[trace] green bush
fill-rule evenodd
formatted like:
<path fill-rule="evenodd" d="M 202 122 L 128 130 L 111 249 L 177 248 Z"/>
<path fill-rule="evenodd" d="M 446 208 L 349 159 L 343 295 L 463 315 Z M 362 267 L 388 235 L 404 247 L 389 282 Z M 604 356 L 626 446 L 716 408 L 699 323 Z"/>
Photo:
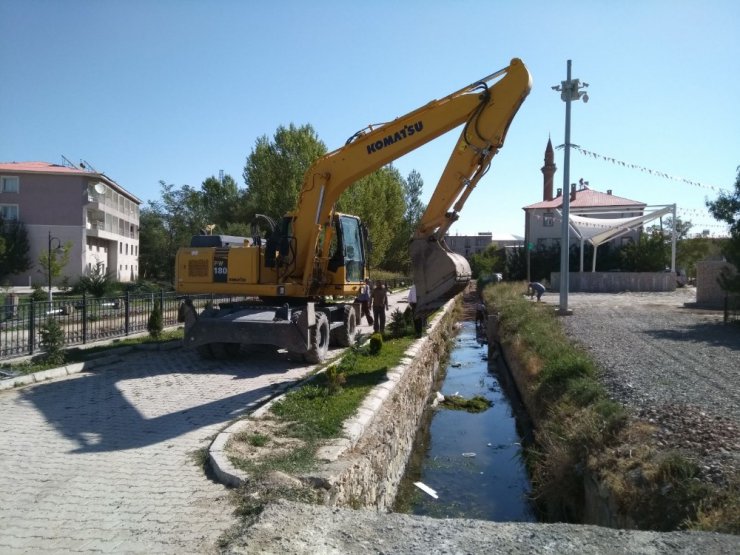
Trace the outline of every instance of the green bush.
<path fill-rule="evenodd" d="M 396 307 L 390 316 L 390 321 L 388 327 L 392 337 L 401 337 L 408 334 L 408 329 L 410 324 L 414 320 L 407 318 L 407 313 L 412 313 L 409 307 L 403 313 Z"/>
<path fill-rule="evenodd" d="M 342 386 L 346 383 L 346 374 L 341 371 L 340 365 L 333 364 L 326 369 L 327 389 L 330 395 L 336 394 L 342 390 Z"/>
<path fill-rule="evenodd" d="M 50 317 L 46 321 L 40 328 L 40 332 L 41 340 L 40 345 L 44 353 L 44 361 L 50 364 L 61 364 L 65 361 L 64 344 L 64 331 L 56 319 Z"/>
<path fill-rule="evenodd" d="M 161 304 L 157 302 L 155 302 L 147 324 L 147 329 L 151 337 L 158 340 L 163 331 L 163 320 Z"/>
<path fill-rule="evenodd" d="M 42 302 L 48 300 L 48 292 L 42 289 L 41 285 L 34 285 L 32 293 L 30 297 L 31 301 L 36 302 Z"/>
<path fill-rule="evenodd" d="M 370 338 L 369 345 L 369 350 L 370 354 L 375 355 L 379 354 L 382 349 L 383 345 L 383 339 L 382 334 L 378 333 L 374 333 Z"/>

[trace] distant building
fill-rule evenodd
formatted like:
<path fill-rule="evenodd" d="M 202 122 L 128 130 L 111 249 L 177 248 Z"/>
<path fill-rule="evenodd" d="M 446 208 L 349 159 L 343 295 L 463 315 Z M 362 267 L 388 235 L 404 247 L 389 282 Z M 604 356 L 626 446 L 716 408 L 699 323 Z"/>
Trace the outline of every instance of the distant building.
<path fill-rule="evenodd" d="M 523 207 L 525 214 L 525 243 L 534 245 L 534 249 L 547 248 L 560 245 L 562 234 L 561 219 L 558 213 L 563 207 L 563 193 L 559 187 L 553 196 L 553 184 L 556 168 L 552 144 L 549 139 L 545 152 L 545 163 L 541 170 L 543 174 L 543 201 Z M 606 193 L 590 189 L 587 182 L 581 180 L 578 186 L 572 184 L 570 193 L 570 214 L 594 218 L 628 218 L 643 215 L 646 204 L 614 195 L 610 189 Z M 621 244 L 638 240 L 640 230 L 634 230 L 620 237 Z M 571 246 L 580 243 L 575 233 L 570 233 Z"/>
<path fill-rule="evenodd" d="M 484 251 L 491 245 L 495 245 L 499 249 L 509 247 L 523 246 L 523 237 L 510 234 L 495 234 L 491 232 L 480 232 L 476 235 L 449 235 L 445 236 L 445 242 L 451 250 L 468 258 Z"/>
<path fill-rule="evenodd" d="M 0 214 L 4 220 L 19 220 L 25 225 L 30 243 L 29 257 L 34 267 L 28 271 L 11 277 L 11 285 L 47 284 L 47 275 L 38 264 L 39 254 L 48 251 L 49 234 L 63 244 L 71 242 L 70 261 L 62 271 L 62 277 L 67 277 L 72 283 L 95 268 L 98 262 L 119 281 L 127 282 L 138 279 L 139 233 L 139 207 L 141 201 L 104 174 L 88 170 L 83 167 L 57 165 L 45 162 L 0 162 Z"/>

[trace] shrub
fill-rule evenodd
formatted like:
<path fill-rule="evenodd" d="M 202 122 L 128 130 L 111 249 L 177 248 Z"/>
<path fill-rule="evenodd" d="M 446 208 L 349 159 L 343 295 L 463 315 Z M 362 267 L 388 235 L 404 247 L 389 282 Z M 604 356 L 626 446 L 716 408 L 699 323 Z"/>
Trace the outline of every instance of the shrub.
<path fill-rule="evenodd" d="M 40 285 L 34 285 L 32 293 L 30 297 L 31 301 L 36 302 L 42 302 L 48 300 L 48 292 L 43 290 Z"/>
<path fill-rule="evenodd" d="M 335 394 L 341 391 L 343 386 L 346 382 L 346 373 L 341 372 L 340 365 L 335 364 L 328 367 L 326 371 L 327 387 L 328 393 L 331 395 Z"/>
<path fill-rule="evenodd" d="M 413 321 L 413 317 L 409 317 L 406 315 L 411 313 L 411 309 L 407 308 L 405 312 L 402 313 L 397 307 L 391 314 L 389 326 L 389 331 L 393 337 L 400 337 L 407 335 L 409 326 Z"/>
<path fill-rule="evenodd" d="M 64 343 L 64 331 L 56 319 L 52 318 L 48 318 L 45 323 L 41 325 L 40 330 L 41 341 L 40 346 L 45 351 L 44 360 L 52 364 L 62 364 L 65 358 L 65 354 L 63 349 Z"/>
<path fill-rule="evenodd" d="M 378 333 L 374 333 L 370 338 L 369 345 L 369 350 L 370 354 L 375 355 L 379 354 L 383 346 L 383 339 L 382 334 Z"/>
<path fill-rule="evenodd" d="M 156 302 L 152 311 L 149 318 L 147 325 L 147 329 L 151 337 L 155 339 L 159 339 L 163 331 L 163 320 L 161 304 Z"/>

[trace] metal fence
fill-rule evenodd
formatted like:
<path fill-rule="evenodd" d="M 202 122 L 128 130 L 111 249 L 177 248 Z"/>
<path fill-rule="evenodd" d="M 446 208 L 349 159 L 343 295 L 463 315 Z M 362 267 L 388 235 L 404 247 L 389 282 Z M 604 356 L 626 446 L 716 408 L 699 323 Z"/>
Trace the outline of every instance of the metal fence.
<path fill-rule="evenodd" d="M 77 298 L 59 298 L 53 301 L 25 302 L 16 305 L 8 304 L 0 308 L 0 359 L 4 359 L 34 354 L 40 351 L 40 331 L 49 318 L 57 320 L 64 332 L 65 346 L 79 345 L 112 338 L 123 337 L 147 330 L 148 321 L 156 303 L 161 303 L 164 327 L 176 325 L 179 302 L 179 298 L 173 291 L 135 295 L 127 294 L 118 297 L 96 298 L 84 296 Z M 220 303 L 241 300 L 245 297 L 202 295 L 191 297 L 197 308 L 203 308 L 207 302 Z"/>

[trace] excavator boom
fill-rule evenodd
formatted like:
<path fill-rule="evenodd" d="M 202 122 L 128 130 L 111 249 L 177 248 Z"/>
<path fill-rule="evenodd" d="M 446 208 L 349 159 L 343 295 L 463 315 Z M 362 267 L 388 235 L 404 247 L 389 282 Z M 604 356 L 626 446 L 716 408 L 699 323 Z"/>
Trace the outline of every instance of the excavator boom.
<path fill-rule="evenodd" d="M 323 222 L 327 222 L 339 195 L 360 178 L 465 123 L 461 136 L 413 239 L 439 240 L 437 231 L 450 226 L 449 208 L 458 200 L 458 210 L 484 172 L 492 157 L 502 145 L 507 130 L 519 107 L 531 90 L 531 76 L 521 60 L 513 59 L 508 67 L 487 76 L 439 100 L 435 100 L 391 122 L 375 127 L 371 126 L 355 134 L 346 145 L 322 157 L 308 169 L 295 213 L 296 247 L 296 266 L 307 288 L 311 278 L 317 238 Z M 429 280 L 423 276 L 439 256 L 430 253 L 441 251 L 411 247 L 418 254 L 413 262 L 417 294 L 423 299 L 439 293 L 443 288 L 437 279 Z M 459 261 L 454 264 L 463 273 L 467 262 Z M 466 275 L 455 281 L 469 281 L 469 268 Z M 426 256 L 432 258 L 427 263 L 419 259 Z M 455 284 L 450 289 L 460 289 Z"/>

